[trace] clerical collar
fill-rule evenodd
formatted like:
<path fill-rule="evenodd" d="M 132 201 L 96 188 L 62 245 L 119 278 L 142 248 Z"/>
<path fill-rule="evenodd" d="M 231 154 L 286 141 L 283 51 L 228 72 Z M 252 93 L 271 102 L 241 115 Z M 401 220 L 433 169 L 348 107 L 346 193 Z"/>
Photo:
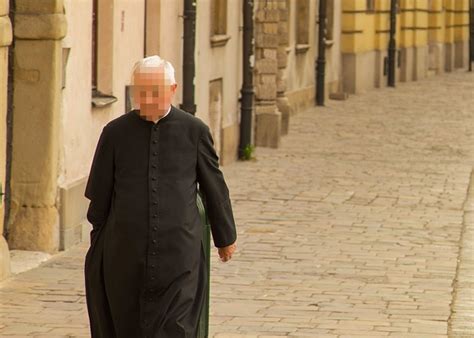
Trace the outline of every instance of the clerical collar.
<path fill-rule="evenodd" d="M 142 116 L 139 113 L 140 110 L 138 109 L 134 109 L 133 112 L 136 116 L 145 121 L 152 122 L 155 124 L 160 120 L 167 116 L 171 111 L 172 106 L 171 103 L 166 113 L 161 117 L 154 121 L 151 121 L 146 119 Z"/>
<path fill-rule="evenodd" d="M 154 121 L 154 123 L 155 123 L 159 122 L 157 121 L 163 118 L 167 115 L 168 115 L 171 109 L 171 105 L 170 105 L 166 113 L 161 117 Z"/>

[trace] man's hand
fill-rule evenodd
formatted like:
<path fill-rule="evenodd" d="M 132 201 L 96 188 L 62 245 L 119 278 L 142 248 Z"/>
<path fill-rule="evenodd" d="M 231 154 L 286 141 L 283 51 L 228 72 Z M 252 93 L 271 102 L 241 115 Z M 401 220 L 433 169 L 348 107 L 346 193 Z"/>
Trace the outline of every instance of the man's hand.
<path fill-rule="evenodd" d="M 226 262 L 232 258 L 232 254 L 233 254 L 236 248 L 236 244 L 234 243 L 226 247 L 218 248 L 218 253 L 220 257 L 221 261 Z"/>

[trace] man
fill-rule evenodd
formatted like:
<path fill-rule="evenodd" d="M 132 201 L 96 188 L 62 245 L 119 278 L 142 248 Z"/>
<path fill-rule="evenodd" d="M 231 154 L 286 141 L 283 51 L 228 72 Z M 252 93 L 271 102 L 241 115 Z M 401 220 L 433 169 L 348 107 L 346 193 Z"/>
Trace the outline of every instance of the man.
<path fill-rule="evenodd" d="M 93 226 L 91 233 L 91 245 L 86 255 L 84 268 L 87 306 L 93 338 L 138 338 L 142 337 L 165 338 L 196 338 L 198 324 L 208 282 L 205 255 L 202 241 L 203 228 L 196 202 L 198 182 L 204 198 L 214 243 L 223 262 L 229 261 L 236 248 L 236 231 L 228 189 L 218 163 L 218 157 L 213 146 L 213 140 L 208 126 L 198 118 L 171 105 L 177 86 L 172 65 L 156 55 L 139 61 L 133 71 L 133 99 L 136 105 L 135 109 L 109 122 L 103 129 L 98 142 L 84 195 L 90 200 L 87 218 Z"/>

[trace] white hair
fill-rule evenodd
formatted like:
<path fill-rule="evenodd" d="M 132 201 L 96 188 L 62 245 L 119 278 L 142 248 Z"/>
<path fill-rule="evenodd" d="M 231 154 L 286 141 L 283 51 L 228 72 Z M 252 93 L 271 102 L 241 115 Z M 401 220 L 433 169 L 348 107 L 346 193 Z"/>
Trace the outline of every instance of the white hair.
<path fill-rule="evenodd" d="M 136 62 L 133 68 L 132 77 L 138 72 L 139 72 L 144 68 L 157 68 L 163 66 L 164 70 L 165 78 L 171 82 L 171 84 L 176 84 L 175 76 L 175 72 L 174 68 L 170 62 L 163 59 L 157 55 L 153 55 L 142 59 Z"/>

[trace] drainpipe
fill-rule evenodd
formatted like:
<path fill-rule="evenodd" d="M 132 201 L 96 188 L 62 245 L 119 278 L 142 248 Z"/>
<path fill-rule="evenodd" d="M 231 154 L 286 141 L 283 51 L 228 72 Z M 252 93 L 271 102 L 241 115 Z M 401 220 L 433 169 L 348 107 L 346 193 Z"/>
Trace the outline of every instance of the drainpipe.
<path fill-rule="evenodd" d="M 147 17 L 148 5 L 148 1 L 145 0 L 144 7 L 144 11 L 143 15 L 144 21 L 144 28 L 143 33 L 144 31 L 143 38 L 143 57 L 146 57 L 147 55 L 147 30 L 148 32 L 147 26 L 148 22 Z"/>
<path fill-rule="evenodd" d="M 319 106 L 324 106 L 325 92 L 325 65 L 326 61 L 325 56 L 325 50 L 326 48 L 325 41 L 327 9 L 327 4 L 326 0 L 320 0 L 319 5 L 319 25 L 318 29 L 319 31 L 318 42 L 318 56 L 316 66 L 316 104 Z"/>
<path fill-rule="evenodd" d="M 469 3 L 469 25 L 470 29 L 469 50 L 469 71 L 472 72 L 472 64 L 474 60 L 474 9 L 474 1 L 470 0 Z"/>
<path fill-rule="evenodd" d="M 4 199 L 5 203 L 4 212 L 4 221 L 3 236 L 8 242 L 9 232 L 9 224 L 11 204 L 11 180 L 12 158 L 13 123 L 13 114 L 14 106 L 13 108 L 14 78 L 14 53 L 15 39 L 13 38 L 8 51 L 8 76 L 7 83 L 8 81 L 6 123 L 6 158 L 5 181 L 5 195 Z M 12 27 L 12 34 L 14 31 L 14 17 L 16 6 L 15 0 L 9 0 L 9 16 Z"/>
<path fill-rule="evenodd" d="M 195 116 L 196 110 L 194 91 L 195 69 L 195 37 L 196 15 L 196 0 L 184 0 L 184 6 L 183 17 L 184 21 L 183 42 L 183 80 L 182 84 L 183 90 L 183 102 L 179 107 Z"/>
<path fill-rule="evenodd" d="M 388 87 L 395 87 L 395 70 L 396 66 L 395 62 L 396 62 L 395 58 L 396 52 L 396 42 L 395 38 L 396 30 L 396 20 L 397 0 L 391 0 L 390 15 L 390 33 L 388 51 Z"/>
<path fill-rule="evenodd" d="M 254 0 L 244 0 L 243 3 L 243 82 L 241 90 L 241 112 L 240 133 L 239 158 L 243 158 L 245 147 L 251 144 L 252 113 L 254 93 L 253 86 L 252 59 L 253 61 L 253 24 Z"/>

